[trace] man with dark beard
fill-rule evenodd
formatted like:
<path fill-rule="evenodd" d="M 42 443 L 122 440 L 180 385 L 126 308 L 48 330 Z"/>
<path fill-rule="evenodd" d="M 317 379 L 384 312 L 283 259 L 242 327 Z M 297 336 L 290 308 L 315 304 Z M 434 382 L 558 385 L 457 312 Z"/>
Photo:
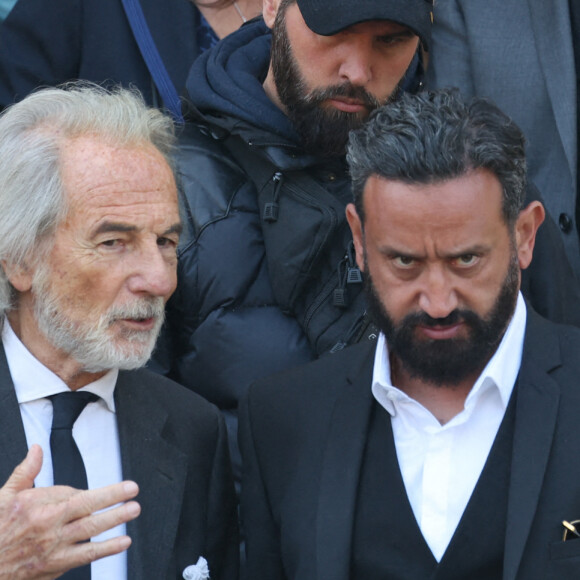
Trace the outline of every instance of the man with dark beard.
<path fill-rule="evenodd" d="M 158 350 L 157 361 L 169 376 L 202 394 L 224 410 L 236 459 L 237 403 L 255 379 L 310 360 L 368 335 L 361 276 L 354 259 L 352 240 L 344 212 L 351 195 L 345 157 L 348 132 L 364 123 L 371 111 L 404 90 L 413 90 L 420 83 L 422 48 L 429 43 L 431 2 L 425 0 L 266 0 L 262 19 L 250 22 L 195 62 L 188 79 L 187 126 L 181 140 L 179 166 L 189 218 L 179 256 L 178 289 L 168 306 L 166 348 Z"/>
<path fill-rule="evenodd" d="M 455 91 L 409 95 L 374 112 L 367 126 L 351 134 L 348 152 L 355 202 L 346 208 L 359 264 L 363 272 L 372 316 L 380 331 L 377 342 L 361 344 L 253 385 L 240 412 L 240 440 L 245 469 L 242 484 L 242 523 L 246 536 L 249 577 L 255 580 L 415 580 L 419 579 L 534 580 L 578 578 L 579 568 L 576 524 L 580 513 L 580 438 L 573 435 L 580 411 L 578 390 L 580 333 L 576 327 L 555 325 L 536 314 L 520 294 L 521 271 L 529 266 L 545 208 L 537 201 L 525 204 L 526 173 L 522 132 L 497 107 L 481 99 L 464 103 Z"/>
<path fill-rule="evenodd" d="M 59 577 L 69 580 L 174 580 L 185 577 L 207 578 L 208 564 L 212 579 L 237 580 L 238 549 L 236 504 L 223 418 L 216 408 L 178 384 L 142 369 L 152 353 L 163 320 L 164 304 L 176 286 L 176 250 L 182 228 L 176 184 L 169 160 L 174 141 L 173 122 L 159 111 L 145 107 L 142 96 L 123 90 L 108 92 L 96 86 L 71 85 L 64 89 L 47 89 L 32 94 L 0 115 L 0 482 L 7 482 L 0 490 L 0 579 L 42 580 Z"/>

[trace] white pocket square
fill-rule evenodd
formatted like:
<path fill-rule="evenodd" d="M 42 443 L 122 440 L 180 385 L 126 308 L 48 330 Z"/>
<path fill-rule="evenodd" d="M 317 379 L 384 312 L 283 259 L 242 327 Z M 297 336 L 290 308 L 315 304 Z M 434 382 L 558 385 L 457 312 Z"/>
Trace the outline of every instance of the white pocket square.
<path fill-rule="evenodd" d="M 210 580 L 209 570 L 207 562 L 203 557 L 200 557 L 195 565 L 191 565 L 185 568 L 183 572 L 183 576 L 184 580 Z"/>

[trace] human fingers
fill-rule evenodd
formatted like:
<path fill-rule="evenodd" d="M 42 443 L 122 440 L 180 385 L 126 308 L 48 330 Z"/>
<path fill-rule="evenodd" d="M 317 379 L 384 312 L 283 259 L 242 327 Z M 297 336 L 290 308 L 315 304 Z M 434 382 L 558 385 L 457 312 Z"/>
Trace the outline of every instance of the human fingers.
<path fill-rule="evenodd" d="M 69 543 L 75 543 L 84 541 L 97 536 L 105 531 L 132 520 L 139 516 L 141 509 L 140 505 L 135 501 L 130 501 L 117 507 L 95 513 L 73 521 L 68 523 L 63 530 L 63 538 Z"/>
<path fill-rule="evenodd" d="M 119 553 L 128 549 L 132 542 L 130 536 L 122 535 L 99 542 L 85 542 L 65 545 L 63 549 L 54 554 L 49 568 L 54 572 L 45 578 L 53 578 L 71 569 L 89 564 L 94 561 Z"/>
<path fill-rule="evenodd" d="M 137 496 L 139 489 L 136 483 L 132 481 L 126 481 L 95 489 L 79 491 L 71 497 L 68 503 L 67 517 L 67 521 L 76 520 L 117 504 L 126 502 Z"/>
<path fill-rule="evenodd" d="M 25 458 L 14 470 L 2 488 L 2 490 L 14 493 L 14 494 L 33 487 L 34 480 L 40 471 L 43 459 L 42 448 L 38 445 L 34 443 L 29 450 Z"/>

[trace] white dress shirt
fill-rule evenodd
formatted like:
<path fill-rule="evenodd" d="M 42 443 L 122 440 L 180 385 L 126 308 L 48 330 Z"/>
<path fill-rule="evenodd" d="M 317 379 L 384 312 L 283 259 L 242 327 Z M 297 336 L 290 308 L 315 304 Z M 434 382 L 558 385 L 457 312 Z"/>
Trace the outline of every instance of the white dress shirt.
<path fill-rule="evenodd" d="M 466 399 L 464 409 L 444 426 L 422 405 L 392 385 L 388 349 L 384 335 L 380 334 L 377 345 L 374 364 L 372 392 L 377 402 L 390 413 L 398 461 L 408 498 L 421 531 L 436 560 L 440 561 L 456 529 L 482 471 L 504 415 L 520 368 L 526 322 L 525 303 L 520 293 L 513 317 L 497 350 L 478 378 Z"/>
<path fill-rule="evenodd" d="M 28 446 L 37 443 L 43 448 L 43 463 L 41 471 L 35 480 L 35 487 L 45 487 L 53 485 L 53 473 L 50 446 L 50 436 L 52 421 L 52 404 L 46 397 L 69 390 L 66 384 L 32 355 L 16 335 L 5 317 L 2 332 L 2 340 L 20 409 Z M 111 370 L 100 379 L 80 389 L 98 395 L 101 399 L 86 406 L 73 426 L 73 436 L 84 461 L 89 489 L 97 488 L 122 481 L 121 457 L 115 411 L 114 390 L 118 374 L 118 370 Z M 126 552 L 96 561 L 91 564 L 91 576 L 93 580 L 126 580 Z M 125 525 L 120 525 L 93 538 L 94 542 L 125 534 Z"/>

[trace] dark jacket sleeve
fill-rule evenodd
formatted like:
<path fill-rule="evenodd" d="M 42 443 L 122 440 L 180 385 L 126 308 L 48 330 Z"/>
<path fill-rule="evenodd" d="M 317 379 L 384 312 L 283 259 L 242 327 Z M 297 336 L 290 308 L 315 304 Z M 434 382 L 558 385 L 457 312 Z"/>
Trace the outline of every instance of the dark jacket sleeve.
<path fill-rule="evenodd" d="M 67 80 L 78 78 L 81 58 L 82 8 L 82 0 L 60 0 L 56 2 L 46 2 L 42 0 L 19 0 L 6 19 L 0 26 L 0 106 L 3 107 L 22 98 L 39 86 L 44 85 L 54 86 Z"/>
<path fill-rule="evenodd" d="M 148 104 L 159 105 L 152 79 L 138 46 L 124 11 L 122 0 L 19 0 L 4 22 L 0 24 L 0 108 L 19 100 L 40 86 L 55 86 L 71 80 L 82 79 L 109 86 L 118 84 L 139 89 Z M 161 58 L 178 93 L 182 91 L 189 68 L 198 54 L 196 31 L 199 15 L 194 3 L 187 0 L 140 0 L 146 21 Z"/>

